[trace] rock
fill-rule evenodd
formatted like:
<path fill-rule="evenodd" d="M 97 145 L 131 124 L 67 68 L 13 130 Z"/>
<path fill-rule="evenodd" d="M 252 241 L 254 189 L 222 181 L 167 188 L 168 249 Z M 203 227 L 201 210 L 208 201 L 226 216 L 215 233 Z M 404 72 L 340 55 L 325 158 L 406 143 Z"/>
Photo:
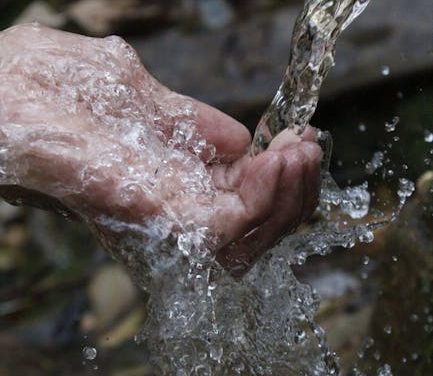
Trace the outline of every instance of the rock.
<path fill-rule="evenodd" d="M 173 89 L 195 97 L 235 114 L 245 114 L 267 104 L 275 93 L 287 64 L 291 30 L 300 8 L 292 6 L 254 16 L 244 22 L 213 32 L 205 32 L 193 34 L 171 29 L 148 39 L 133 38 L 129 40 L 138 51 L 147 68 L 166 85 Z M 366 10 L 342 36 L 337 47 L 336 65 L 323 88 L 324 97 L 376 82 L 389 80 L 409 73 L 413 73 L 432 68 L 431 47 L 431 14 L 425 10 L 430 8 L 430 0 L 420 0 L 409 2 L 405 0 L 382 0 L 371 3 Z M 382 66 L 389 67 L 389 76 L 381 75 Z"/>
<path fill-rule="evenodd" d="M 61 28 L 65 25 L 66 21 L 66 17 L 62 14 L 57 12 L 53 9 L 44 1 L 34 1 L 28 6 L 14 22 L 14 24 L 20 24 L 32 22 L 36 21 L 46 26 L 57 28 Z"/>
<path fill-rule="evenodd" d="M 119 322 L 117 324 L 114 328 L 106 332 L 102 333 L 99 337 L 98 342 L 98 346 L 106 348 L 115 348 L 119 346 L 126 341 L 130 341 L 139 332 L 144 320 L 145 315 L 143 307 L 137 307 L 127 314 L 125 318 Z"/>
<path fill-rule="evenodd" d="M 26 230 L 24 226 L 20 225 L 13 225 L 15 226 L 10 226 L 3 236 L 0 240 L 0 244 L 2 244 L 6 246 L 14 249 L 18 249 L 24 246 L 24 245 L 28 239 L 28 235 Z"/>
<path fill-rule="evenodd" d="M 418 197 L 423 201 L 427 202 L 428 201 L 433 201 L 433 171 L 427 171 L 418 179 L 416 185 L 416 189 Z"/>
<path fill-rule="evenodd" d="M 71 4 L 66 11 L 66 15 L 83 30 L 85 34 L 93 36 L 105 36 L 115 33 L 138 33 L 141 35 L 153 32 L 176 21 L 181 20 L 183 15 L 182 9 L 174 7 L 171 0 L 167 0 L 163 2 L 136 0 L 80 0 Z"/>
<path fill-rule="evenodd" d="M 68 8 L 67 13 L 69 17 L 88 33 L 92 35 L 106 35 L 112 31 L 114 24 L 118 22 L 137 5 L 137 0 L 131 0 L 119 1 L 113 0 L 81 0 L 74 3 Z"/>
<path fill-rule="evenodd" d="M 374 374 L 379 367 L 386 363 L 390 365 L 394 375 L 428 375 L 433 373 L 433 245 L 431 240 L 433 236 L 433 222 L 430 217 L 425 216 L 423 208 L 425 204 L 424 197 L 418 191 L 416 197 L 405 206 L 397 222 L 392 225 L 387 233 L 384 253 L 379 257 L 380 263 L 377 273 L 380 283 L 380 287 L 370 326 L 374 345 L 368 350 L 360 363 L 360 367 L 367 375 Z M 418 187 L 422 187 L 431 175 L 428 173 L 418 181 Z"/>
<path fill-rule="evenodd" d="M 124 314 L 128 312 L 134 305 L 138 298 L 138 294 L 136 288 L 132 283 L 130 278 L 124 269 L 120 266 L 116 264 L 107 264 L 97 271 L 89 285 L 88 292 L 91 308 L 91 314 L 93 317 L 93 321 L 89 320 L 94 326 L 89 328 L 98 332 L 105 330 Z"/>

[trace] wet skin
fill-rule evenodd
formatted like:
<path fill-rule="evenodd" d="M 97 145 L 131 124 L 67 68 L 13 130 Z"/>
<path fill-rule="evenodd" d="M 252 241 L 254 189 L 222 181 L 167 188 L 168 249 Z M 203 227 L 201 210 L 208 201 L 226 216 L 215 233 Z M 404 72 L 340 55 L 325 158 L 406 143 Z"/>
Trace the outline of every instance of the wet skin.
<path fill-rule="evenodd" d="M 316 142 L 316 131 L 310 126 L 301 137 L 285 130 L 273 141 L 267 151 L 254 158 L 248 153 L 252 139 L 247 129 L 240 123 L 216 109 L 197 100 L 174 93 L 155 80 L 141 65 L 133 51 L 127 44 L 118 40 L 89 38 L 33 25 L 24 25 L 0 32 L 0 144 L 7 152 L 7 161 L 0 159 L 0 165 L 11 178 L 1 180 L 0 194 L 9 200 L 19 197 L 25 203 L 47 208 L 60 208 L 91 221 L 103 214 L 130 223 L 143 223 L 148 217 L 163 213 L 168 204 L 176 217 L 208 227 L 211 233 L 217 235 L 218 240 L 213 246 L 219 261 L 228 267 L 244 269 L 286 234 L 294 231 L 300 223 L 309 217 L 317 205 L 320 183 L 320 165 L 322 153 Z M 175 193 L 186 189 L 176 176 L 160 177 L 161 185 L 150 192 L 138 189 L 124 199 L 119 190 L 122 181 L 128 177 L 125 163 L 130 167 L 138 166 L 144 173 L 152 174 L 154 166 L 149 161 L 154 159 L 151 149 L 144 149 L 139 153 L 129 148 L 101 118 L 95 115 L 95 107 L 101 98 L 94 97 L 83 89 L 78 95 L 69 95 L 67 89 L 89 78 L 82 73 L 83 62 L 95 72 L 111 72 L 125 85 L 133 89 L 133 97 L 128 105 L 135 120 L 147 117 L 150 110 L 154 120 L 152 125 L 162 138 L 170 138 L 177 115 L 173 115 L 173 108 L 192 107 L 184 118 L 196 126 L 194 132 L 215 146 L 216 156 L 211 159 L 203 152 L 198 163 L 202 163 L 210 176 L 215 190 L 212 197 L 202 197 L 207 206 L 210 202 L 213 210 L 204 215 L 202 201 L 186 194 L 180 198 Z M 122 108 L 117 97 L 104 94 L 103 101 L 111 111 L 110 116 L 121 117 Z M 107 165 L 93 163 L 101 154 L 112 150 L 123 163 Z M 177 169 L 180 177 L 184 173 L 180 165 Z"/>

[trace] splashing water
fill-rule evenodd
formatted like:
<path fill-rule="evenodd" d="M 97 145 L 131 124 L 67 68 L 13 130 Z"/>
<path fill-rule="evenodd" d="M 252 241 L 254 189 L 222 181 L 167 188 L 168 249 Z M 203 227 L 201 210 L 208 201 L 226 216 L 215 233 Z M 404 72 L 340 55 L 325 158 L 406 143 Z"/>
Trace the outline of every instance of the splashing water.
<path fill-rule="evenodd" d="M 330 375 L 339 373 L 336 356 L 327 345 L 324 332 L 312 319 L 320 301 L 309 286 L 301 283 L 293 275 L 290 265 L 303 263 L 308 256 L 315 254 L 325 255 L 335 246 L 350 248 L 358 241 L 371 242 L 376 228 L 389 221 L 380 211 L 373 214 L 375 221 L 369 224 L 361 221 L 370 211 L 370 195 L 365 184 L 340 190 L 326 170 L 330 156 L 331 140 L 324 135 L 325 156 L 322 191 L 319 208 L 322 218 L 306 231 L 289 236 L 260 260 L 242 280 L 235 280 L 223 269 L 213 263 L 211 258 L 195 261 L 190 257 L 176 263 L 176 269 L 154 275 L 151 290 L 159 292 L 151 296 L 149 319 L 141 337 L 153 354 L 160 354 L 153 358 L 163 373 L 175 372 L 179 375 L 207 375 L 240 374 L 261 375 L 286 374 Z M 369 1 L 309 1 L 297 22 L 294 33 L 290 64 L 283 83 L 269 108 L 260 121 L 253 143 L 253 154 L 261 152 L 279 131 L 290 126 L 301 132 L 311 117 L 316 107 L 320 86 L 333 62 L 335 41 L 340 33 L 367 5 Z M 401 179 L 399 193 L 399 205 L 391 220 L 396 218 L 406 199 L 412 194 L 414 187 L 410 181 Z M 191 256 L 199 250 L 187 250 Z"/>
<path fill-rule="evenodd" d="M 323 135 L 322 140 L 325 151 L 322 192 L 319 208 L 322 219 L 308 230 L 288 237 L 259 261 L 242 280 L 236 281 L 218 265 L 213 264 L 211 258 L 197 262 L 189 258 L 176 263 L 176 268 L 167 275 L 160 273 L 154 276 L 151 289 L 160 292 L 151 297 L 149 320 L 141 337 L 153 354 L 160 353 L 153 359 L 164 374 L 176 371 L 178 375 L 247 374 L 257 375 L 288 374 L 330 375 L 339 373 L 336 356 L 327 346 L 324 331 L 312 320 L 319 301 L 309 286 L 300 283 L 292 273 L 290 265 L 301 264 L 312 254 L 328 254 L 333 246 L 353 247 L 357 241 L 370 242 L 374 239 L 373 230 L 387 221 L 380 213 L 375 213 L 376 223 L 357 223 L 370 212 L 370 199 L 367 184 L 340 190 L 327 171 L 332 146 L 329 136 Z M 331 2 L 309 1 L 298 20 L 293 37 L 291 60 L 285 79 L 271 105 L 260 121 L 253 144 L 253 153 L 261 152 L 279 131 L 290 126 L 301 132 L 311 117 L 316 107 L 320 86 L 333 62 L 335 42 L 339 34 L 367 5 L 368 1 Z M 399 209 L 414 190 L 409 181 L 401 182 Z M 190 256 L 199 250 L 186 251 Z"/>
<path fill-rule="evenodd" d="M 139 286 L 149 294 L 147 322 L 136 341 L 145 344 L 150 354 L 150 360 L 159 370 L 158 374 L 177 375 L 330 375 L 339 373 L 336 356 L 326 343 L 324 332 L 313 320 L 320 301 L 311 287 L 298 281 L 291 270 L 291 265 L 304 263 L 307 257 L 314 254 L 326 255 L 335 246 L 350 248 L 358 241 L 370 242 L 373 238 L 373 230 L 388 220 L 380 213 L 372 213 L 367 184 L 341 190 L 326 171 L 331 151 L 330 138 L 322 137 L 325 153 L 322 191 L 318 211 L 320 218 L 309 228 L 288 237 L 261 259 L 241 280 L 237 280 L 215 262 L 211 247 L 214 240 L 207 227 L 198 221 L 190 221 L 185 213 L 179 214 L 170 203 L 171 197 L 164 197 L 166 203 L 161 214 L 152 216 L 143 223 L 128 223 L 108 215 L 91 218 L 85 213 L 81 213 L 114 256 L 125 264 Z M 203 221 L 212 214 L 215 189 L 201 157 L 206 149 L 212 156 L 212 148 L 190 131 L 196 126 L 193 122 L 185 123 L 196 110 L 182 99 L 182 106 L 175 103 L 169 109 L 173 127 L 169 140 L 157 129 L 158 115 L 140 87 L 127 83 L 127 74 L 135 69 L 139 80 L 145 76 L 128 46 L 117 38 L 108 38 L 100 41 L 94 55 L 106 63 L 108 50 L 121 50 L 127 63 L 123 69 L 108 74 L 93 61 L 81 62 L 80 72 L 71 72 L 66 81 L 55 78 L 57 73 L 77 64 L 75 60 L 61 59 L 56 55 L 52 64 L 42 64 L 37 76 L 40 81 L 56 87 L 55 96 L 49 97 L 40 88 L 28 90 L 42 109 L 54 103 L 60 109 L 66 108 L 65 117 L 73 117 L 84 108 L 92 113 L 103 126 L 99 130 L 83 128 L 82 132 L 101 132 L 99 144 L 80 146 L 90 153 L 71 161 L 84 164 L 83 177 L 90 171 L 118 170 L 121 179 L 113 184 L 116 197 L 123 202 L 134 202 L 143 189 L 149 194 L 158 189 L 164 192 L 174 181 L 179 187 L 178 197 L 201 203 Z M 367 5 L 369 1 L 355 0 L 327 1 L 309 0 L 298 20 L 294 32 L 290 64 L 283 83 L 270 107 L 260 122 L 254 144 L 255 152 L 261 151 L 275 134 L 290 124 L 301 132 L 316 109 L 320 85 L 333 63 L 335 41 L 340 33 Z M 86 142 L 86 138 L 67 133 L 59 123 L 47 141 L 41 142 L 33 135 L 46 129 L 42 126 L 29 135 L 17 120 L 1 128 L 9 145 L 23 144 L 41 155 L 47 150 L 52 154 L 77 154 L 75 146 Z M 23 166 L 15 149 L 11 148 L 0 164 L 9 173 L 0 175 L 1 183 L 33 187 L 34 182 L 16 168 Z M 68 198 L 87 187 L 53 185 L 46 188 L 47 194 Z M 399 190 L 399 209 L 414 190 L 413 183 L 402 179 Z M 20 64 L 33 64 L 27 68 L 33 73 L 42 49 L 27 57 Z M 376 222 L 366 223 L 361 220 L 371 213 Z M 18 100 L 12 90 L 7 100 Z M 138 162 L 132 167 L 129 162 L 134 158 Z M 16 83 L 25 88 L 30 83 Z M 110 96 L 116 98 L 115 103 L 109 101 Z M 86 185 L 95 183 L 88 178 Z"/>
<path fill-rule="evenodd" d="M 87 360 L 95 360 L 97 356 L 97 350 L 93 347 L 89 347 L 87 346 L 83 348 L 82 353 L 83 353 L 83 357 Z"/>

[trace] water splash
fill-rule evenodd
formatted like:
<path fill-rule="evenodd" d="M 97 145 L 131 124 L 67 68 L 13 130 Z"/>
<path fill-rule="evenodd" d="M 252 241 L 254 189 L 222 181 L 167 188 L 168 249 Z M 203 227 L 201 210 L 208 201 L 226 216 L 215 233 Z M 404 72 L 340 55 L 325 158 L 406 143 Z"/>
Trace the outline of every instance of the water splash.
<path fill-rule="evenodd" d="M 95 360 L 97 356 L 97 352 L 96 348 L 93 347 L 85 346 L 82 351 L 83 357 L 87 360 Z"/>
<path fill-rule="evenodd" d="M 46 193 L 64 199 L 65 203 L 72 205 L 68 198 L 84 191 L 99 178 L 105 183 L 103 172 L 109 169 L 109 176 L 120 175 L 119 181 L 112 182 L 113 195 L 123 205 L 131 202 L 131 211 L 136 214 L 134 205 L 143 190 L 150 195 L 155 191 L 165 192 L 161 215 L 154 215 L 143 221 L 124 221 L 109 214 L 93 218 L 86 212 L 80 213 L 116 258 L 124 263 L 139 286 L 149 294 L 147 321 L 137 341 L 145 344 L 150 353 L 150 361 L 161 371 L 157 374 L 178 375 L 320 375 L 338 374 L 337 358 L 326 342 L 324 332 L 313 320 L 320 301 L 311 287 L 298 281 L 291 270 L 291 265 L 304 263 L 307 257 L 314 254 L 326 255 L 335 246 L 350 248 L 358 241 L 371 241 L 374 229 L 384 223 L 383 216 L 370 210 L 370 197 L 366 185 L 339 189 L 327 171 L 332 143 L 324 132 L 321 141 L 325 149 L 323 184 L 317 220 L 311 227 L 286 238 L 257 263 L 243 279 L 238 280 L 216 263 L 211 249 L 214 241 L 208 227 L 197 221 L 190 221 L 185 213 L 179 213 L 171 202 L 170 183 L 178 186 L 177 198 L 190 198 L 192 202 L 201 204 L 201 216 L 212 215 L 215 190 L 203 159 L 204 151 L 211 158 L 215 150 L 194 132 L 195 122 L 187 123 L 195 109 L 183 99 L 177 104 L 171 92 L 164 93 L 172 105 L 166 109 L 174 127 L 168 136 L 157 127 L 162 106 L 148 101 L 148 92 L 141 88 L 148 84 L 155 90 L 128 45 L 117 38 L 107 38 L 89 46 L 94 54 L 95 61 L 80 61 L 80 72 L 71 72 L 68 67 L 78 66 L 75 55 L 59 59 L 57 49 L 51 64 L 36 64 L 50 43 L 35 51 L 29 49 L 21 60 L 14 56 L 9 67 L 13 70 L 18 64 L 37 76 L 44 88 L 53 86 L 57 90 L 50 96 L 38 86 L 17 82 L 15 87 L 23 87 L 33 97 L 25 101 L 49 110 L 53 104 L 67 119 L 86 109 L 102 126 L 82 130 L 86 136 L 67 133 L 70 128 L 57 124 L 46 139 L 39 136 L 48 129 L 43 124 L 31 133 L 17 121 L 1 128 L 11 147 L 2 165 L 10 175 L 1 177 L 1 182 L 37 188 L 36 182 L 17 168 L 26 168 L 19 158 L 30 150 L 40 156 L 55 155 L 60 160 L 69 155 L 82 175 L 82 186 L 64 184 L 44 187 Z M 298 62 L 277 96 L 293 85 L 290 116 L 283 119 L 296 119 L 299 130 L 307 123 L 315 108 L 321 83 L 333 62 L 334 44 L 339 33 L 367 5 L 368 1 L 309 1 L 297 24 L 291 63 Z M 121 51 L 124 65 L 107 72 L 98 65 L 99 60 L 106 63 L 108 51 Z M 414 189 L 410 182 L 402 181 L 399 195 L 401 207 Z M 7 100 L 23 101 L 16 91 L 10 90 Z M 88 153 L 76 159 L 76 144 Z M 376 216 L 376 222 L 364 223 L 366 215 Z M 135 71 L 134 84 L 128 83 L 128 74 Z M 28 145 L 27 150 L 14 149 L 12 145 Z M 305 49 L 305 41 L 312 41 L 314 49 Z M 3 69 L 7 70 L 9 59 L 5 55 Z M 87 140 L 98 139 L 98 143 L 87 145 Z M 26 32 L 26 38 L 31 39 L 34 35 Z"/>

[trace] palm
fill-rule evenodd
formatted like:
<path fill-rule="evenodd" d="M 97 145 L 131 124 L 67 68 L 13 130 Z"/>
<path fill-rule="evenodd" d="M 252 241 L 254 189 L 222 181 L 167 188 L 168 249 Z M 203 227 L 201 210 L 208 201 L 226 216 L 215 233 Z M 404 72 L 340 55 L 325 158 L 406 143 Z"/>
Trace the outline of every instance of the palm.
<path fill-rule="evenodd" d="M 92 218 L 111 216 L 126 222 L 139 224 L 156 215 L 173 215 L 179 223 L 192 222 L 206 227 L 219 238 L 216 247 L 220 261 L 234 266 L 251 262 L 285 233 L 292 230 L 314 210 L 318 194 L 321 151 L 315 142 L 315 134 L 310 127 L 302 139 L 286 132 L 273 142 L 268 151 L 254 158 L 248 155 L 250 136 L 245 127 L 212 107 L 169 91 L 147 73 L 130 47 L 118 39 L 92 39 L 33 26 L 24 26 L 0 33 L 0 141 L 7 146 L 5 159 L 0 160 L 0 167 L 8 173 L 0 176 L 0 194 L 11 197 L 10 186 L 31 190 L 56 199 L 68 209 Z M 212 159 L 212 148 L 216 154 Z"/>

